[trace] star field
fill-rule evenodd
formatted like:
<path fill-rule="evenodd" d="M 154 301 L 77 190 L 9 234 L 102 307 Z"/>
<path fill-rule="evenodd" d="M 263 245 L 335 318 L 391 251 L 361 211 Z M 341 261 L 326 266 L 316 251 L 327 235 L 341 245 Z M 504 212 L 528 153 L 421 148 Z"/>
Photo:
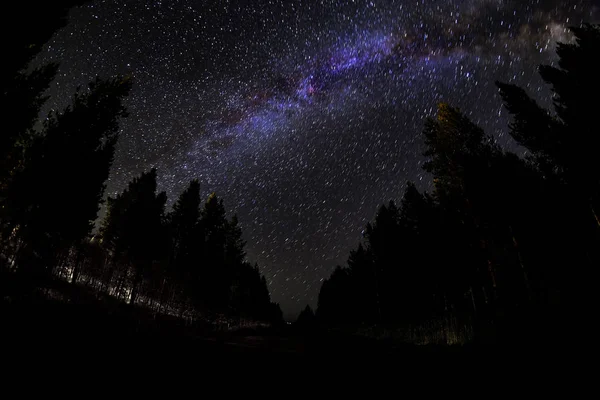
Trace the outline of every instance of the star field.
<path fill-rule="evenodd" d="M 433 115 L 439 102 L 445 101 L 458 106 L 504 146 L 518 150 L 506 133 L 508 120 L 494 85 L 495 79 L 523 85 L 544 104 L 550 104 L 549 94 L 537 74 L 537 65 L 553 62 L 556 41 L 570 41 L 566 26 L 599 21 L 600 9 L 593 1 L 575 0 L 329 0 L 279 1 L 174 0 L 170 1 L 117 0 L 92 2 L 71 12 L 71 23 L 53 38 L 36 62 L 60 61 L 59 75 L 52 87 L 49 108 L 63 108 L 78 85 L 84 85 L 96 76 L 132 75 L 137 83 L 127 103 L 131 116 L 123 121 L 121 137 L 108 187 L 110 196 L 123 189 L 132 177 L 154 166 L 158 169 L 160 186 L 173 200 L 193 178 L 199 178 L 205 195 L 214 191 L 225 200 L 227 209 L 238 214 L 245 235 L 249 260 L 258 263 L 269 282 L 272 297 L 290 315 L 309 303 L 315 305 L 321 283 L 360 241 L 362 229 L 383 202 L 401 197 L 407 179 L 415 181 L 422 190 L 430 186 L 429 178 L 421 169 L 423 147 L 420 135 L 425 117 Z"/>

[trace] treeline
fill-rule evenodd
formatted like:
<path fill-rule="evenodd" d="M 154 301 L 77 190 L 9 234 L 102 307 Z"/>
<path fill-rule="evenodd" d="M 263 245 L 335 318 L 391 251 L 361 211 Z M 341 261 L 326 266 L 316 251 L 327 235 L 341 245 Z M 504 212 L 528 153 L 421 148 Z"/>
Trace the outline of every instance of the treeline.
<path fill-rule="evenodd" d="M 47 65 L 27 73 L 25 69 L 54 31 L 63 25 L 69 7 L 81 2 L 66 1 L 49 8 L 38 26 L 11 44 L 10 68 L 3 70 L 1 100 L 5 118 L 0 137 L 0 263 L 2 296 L 21 294 L 61 277 L 122 299 L 131 304 L 142 303 L 172 315 L 192 311 L 196 315 L 233 315 L 268 321 L 282 320 L 279 305 L 271 303 L 267 284 L 257 267 L 247 262 L 241 231 L 236 217 L 227 219 L 223 201 L 212 194 L 203 205 L 198 181 L 192 181 L 176 202 L 171 212 L 166 210 L 166 193 L 156 193 L 156 171 L 152 170 L 134 179 L 122 193 L 108 200 L 106 216 L 98 233 L 91 237 L 102 202 L 120 131 L 119 121 L 128 116 L 124 103 L 132 87 L 132 80 L 127 77 L 94 80 L 86 89 L 78 89 L 68 107 L 61 111 L 52 111 L 39 127 L 38 116 L 47 99 L 45 93 L 57 71 L 57 65 Z"/>
<path fill-rule="evenodd" d="M 600 267 L 600 192 L 600 126 L 597 113 L 600 108 L 600 26 L 587 25 L 572 29 L 576 43 L 558 45 L 559 67 L 542 66 L 539 72 L 554 94 L 554 112 L 542 108 L 520 87 L 498 82 L 499 92 L 513 119 L 509 129 L 511 136 L 528 151 L 525 159 L 499 148 L 495 141 L 457 109 L 445 104 L 439 106 L 437 118 L 427 120 L 423 134 L 426 147 L 424 169 L 434 177 L 432 193 L 421 193 L 409 182 L 399 206 L 392 202 L 380 208 L 373 223 L 367 225 L 363 241 L 350 255 L 347 266 L 337 268 L 323 284 L 319 294 L 317 318 L 325 324 L 354 326 L 383 324 L 411 326 L 427 336 L 433 320 L 438 332 L 445 331 L 441 340 L 448 340 L 447 329 L 455 329 L 454 335 L 469 336 L 469 329 L 484 321 L 497 326 L 506 321 L 522 323 L 533 315 L 550 315 L 557 319 L 583 310 L 591 304 L 592 292 L 588 282 L 592 271 Z"/>
<path fill-rule="evenodd" d="M 228 221 L 223 201 L 213 194 L 203 204 L 200 194 L 200 184 L 195 179 L 176 201 L 171 212 L 165 213 L 166 193 L 157 193 L 156 173 L 154 169 L 134 179 L 118 197 L 108 199 L 107 212 L 98 235 L 77 251 L 71 251 L 70 260 L 61 272 L 75 281 L 80 280 L 100 290 L 122 298 L 130 303 L 143 302 L 151 307 L 179 314 L 191 309 L 203 315 L 218 313 L 231 316 L 240 316 L 266 321 L 279 322 L 282 318 L 279 306 L 271 302 L 266 280 L 260 273 L 258 267 L 246 261 L 245 245 L 236 215 Z"/>

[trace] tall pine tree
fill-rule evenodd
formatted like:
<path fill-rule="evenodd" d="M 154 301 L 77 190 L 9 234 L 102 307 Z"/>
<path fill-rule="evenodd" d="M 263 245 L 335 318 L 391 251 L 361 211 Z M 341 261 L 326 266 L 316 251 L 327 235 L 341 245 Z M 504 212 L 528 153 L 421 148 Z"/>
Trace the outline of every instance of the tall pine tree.
<path fill-rule="evenodd" d="M 202 280 L 206 279 L 203 275 L 204 269 L 204 235 L 201 220 L 201 208 L 200 185 L 198 180 L 193 180 L 180 196 L 173 206 L 173 210 L 168 217 L 170 238 L 171 236 L 170 274 L 174 281 L 196 305 L 201 305 Z"/>
<path fill-rule="evenodd" d="M 31 267 L 48 272 L 71 247 L 76 246 L 90 234 L 102 200 L 119 133 L 119 120 L 127 115 L 123 102 L 131 88 L 131 80 L 116 78 L 108 80 L 97 80 L 90 85 L 89 90 L 76 93 L 71 106 L 61 113 L 52 113 L 45 122 L 42 134 L 36 137 L 26 153 L 23 168 L 15 176 L 7 197 L 10 227 L 18 230 L 17 238 L 20 247 L 18 255 L 26 260 L 16 259 L 20 267 Z"/>
<path fill-rule="evenodd" d="M 37 4 L 34 8 L 27 2 L 12 2 L 6 5 L 2 15 L 5 20 L 1 24 L 1 37 L 5 38 L 3 50 L 6 55 L 0 77 L 0 106 L 5 116 L 3 125 L 0 129 L 0 245 L 10 237 L 11 225 L 5 226 L 11 212 L 6 197 L 14 175 L 22 168 L 24 152 L 32 138 L 34 126 L 40 111 L 47 98 L 44 93 L 55 76 L 58 66 L 54 64 L 45 65 L 28 72 L 26 69 L 35 56 L 41 51 L 42 47 L 58 29 L 66 24 L 69 8 L 85 2 L 76 0 L 62 0 Z"/>
<path fill-rule="evenodd" d="M 154 267 L 156 262 L 163 260 L 167 251 L 167 238 L 164 224 L 166 196 L 164 192 L 157 193 L 156 170 L 154 169 L 133 179 L 125 190 L 114 198 L 109 198 L 107 212 L 101 230 L 103 244 L 110 254 L 114 266 L 121 266 L 131 288 L 130 303 L 135 304 L 141 286 L 144 281 L 154 275 Z"/>

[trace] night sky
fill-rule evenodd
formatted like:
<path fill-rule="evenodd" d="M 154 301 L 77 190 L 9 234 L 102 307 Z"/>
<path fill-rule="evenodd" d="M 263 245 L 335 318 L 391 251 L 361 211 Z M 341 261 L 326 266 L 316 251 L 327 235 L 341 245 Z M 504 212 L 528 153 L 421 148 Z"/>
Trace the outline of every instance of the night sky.
<path fill-rule="evenodd" d="M 400 198 L 407 180 L 414 180 L 421 189 L 430 188 L 430 178 L 421 170 L 423 145 L 420 135 L 425 117 L 432 115 L 441 100 L 459 107 L 508 148 L 518 150 L 506 133 L 508 120 L 494 85 L 496 79 L 523 85 L 544 104 L 549 104 L 549 93 L 537 75 L 537 65 L 554 61 L 555 42 L 570 40 L 565 26 L 599 21 L 600 11 L 596 0 L 306 0 L 302 1 L 260 0 L 231 1 L 221 0 L 117 0 L 95 1 L 71 12 L 71 23 L 53 38 L 35 63 L 59 61 L 61 65 L 47 108 L 64 108 L 78 85 L 85 85 L 97 75 L 107 77 L 117 74 L 132 75 L 137 83 L 127 103 L 131 116 L 122 123 L 122 132 L 107 192 L 113 196 L 133 177 L 152 167 L 158 168 L 159 186 L 174 200 L 192 178 L 199 178 L 205 195 L 213 191 L 224 198 L 227 209 L 238 214 L 245 235 L 249 260 L 258 263 L 269 282 L 273 300 L 279 302 L 287 316 L 310 304 L 315 305 L 322 280 L 327 278 L 336 265 L 345 263 L 349 250 L 356 246 L 367 223 L 382 203 Z"/>

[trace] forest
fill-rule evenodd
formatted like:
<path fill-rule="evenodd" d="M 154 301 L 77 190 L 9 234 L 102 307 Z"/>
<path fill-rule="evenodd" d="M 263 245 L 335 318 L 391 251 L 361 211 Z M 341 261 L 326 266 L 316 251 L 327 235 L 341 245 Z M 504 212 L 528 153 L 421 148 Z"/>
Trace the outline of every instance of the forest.
<path fill-rule="evenodd" d="M 105 199 L 106 185 L 120 131 L 119 121 L 128 115 L 124 102 L 134 84 L 130 77 L 97 78 L 86 88 L 80 88 L 64 111 L 51 111 L 40 130 L 35 128 L 39 113 L 47 100 L 45 93 L 56 73 L 57 65 L 49 65 L 27 73 L 24 69 L 52 33 L 65 23 L 68 8 L 48 6 L 35 37 L 24 37 L 14 43 L 12 63 L 3 76 L 2 106 L 11 123 L 2 130 L 0 192 L 1 289 L 3 297 L 23 300 L 41 295 L 50 296 L 57 281 L 85 287 L 94 293 L 116 299 L 132 306 L 142 306 L 156 313 L 223 324 L 232 316 L 265 323 L 281 323 L 282 317 L 279 306 L 271 302 L 266 280 L 257 267 L 247 261 L 241 232 L 236 215 L 228 219 L 223 200 L 213 194 L 203 201 L 198 180 L 191 181 L 170 210 L 166 209 L 167 195 L 157 192 L 156 170 L 147 171 L 134 179 L 121 194 Z M 104 219 L 96 227 L 96 220 L 102 203 L 107 207 Z"/>
<path fill-rule="evenodd" d="M 596 113 L 600 106 L 600 25 L 586 25 L 571 28 L 576 41 L 557 45 L 558 66 L 540 66 L 539 73 L 554 95 L 554 109 L 543 109 L 524 88 L 496 81 L 505 108 L 513 116 L 508 133 L 526 151 L 524 157 L 503 149 L 464 113 L 450 104 L 440 104 L 435 118 L 426 120 L 422 135 L 426 148 L 424 169 L 433 179 L 432 191 L 422 192 L 408 181 L 401 202 L 382 205 L 344 267 L 339 265 L 321 287 L 316 312 L 307 306 L 295 325 L 300 332 L 330 329 L 369 336 L 392 335 L 400 341 L 417 344 L 463 344 L 478 340 L 522 340 L 545 335 L 557 339 L 571 333 L 579 315 L 589 313 L 592 303 L 591 274 L 600 264 L 600 137 Z M 83 2 L 71 1 L 60 7 L 44 5 L 36 29 L 10 42 L 1 84 L 5 123 L 0 136 L 0 289 L 4 305 L 63 299 L 72 291 L 126 309 L 134 309 L 183 321 L 187 324 L 279 326 L 284 322 L 280 306 L 271 300 L 267 281 L 258 266 L 247 259 L 242 231 L 237 216 L 228 217 L 225 201 L 214 194 L 203 200 L 199 181 L 193 179 L 169 208 L 166 192 L 158 192 L 156 169 L 145 171 L 114 197 L 107 196 L 106 187 L 120 133 L 120 121 L 129 115 L 124 103 L 136 80 L 126 76 L 98 78 L 74 94 L 69 106 L 38 121 L 58 66 L 51 64 L 31 71 L 26 68 L 49 38 L 66 23 L 68 8 Z M 104 217 L 98 221 L 100 207 L 105 207 Z"/>
<path fill-rule="evenodd" d="M 364 240 L 348 257 L 347 266 L 339 266 L 321 287 L 316 315 L 319 321 L 336 325 L 367 325 L 380 324 L 405 327 L 403 336 L 421 343 L 438 342 L 463 343 L 481 335 L 490 327 L 504 338 L 534 335 L 558 338 L 572 328 L 578 311 L 585 315 L 592 300 L 585 283 L 590 273 L 600 265 L 600 178 L 598 121 L 595 112 L 599 107 L 600 26 L 571 27 L 576 42 L 557 46 L 558 66 L 541 66 L 538 72 L 554 94 L 554 110 L 545 110 L 521 87 L 495 82 L 512 120 L 508 131 L 513 139 L 527 151 L 524 158 L 502 149 L 461 111 L 447 104 L 440 104 L 435 118 L 426 121 L 423 136 L 426 146 L 424 170 L 433 176 L 433 191 L 421 193 L 409 181 L 400 205 L 391 202 L 381 206 L 373 222 L 366 226 Z M 312 310 L 306 308 L 304 318 L 310 317 Z"/>

